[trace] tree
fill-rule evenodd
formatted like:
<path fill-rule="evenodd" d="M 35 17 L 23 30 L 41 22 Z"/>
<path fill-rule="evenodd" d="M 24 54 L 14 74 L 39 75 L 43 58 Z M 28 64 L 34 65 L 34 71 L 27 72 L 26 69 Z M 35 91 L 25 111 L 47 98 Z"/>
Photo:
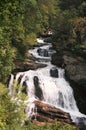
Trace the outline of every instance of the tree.
<path fill-rule="evenodd" d="M 86 17 L 86 1 L 83 1 L 79 7 L 78 8 L 79 15 L 82 17 Z"/>
<path fill-rule="evenodd" d="M 73 38 L 75 38 L 76 45 L 82 46 L 84 44 L 85 46 L 86 42 L 86 18 L 80 18 L 76 19 L 76 21 L 74 23 L 74 28 L 73 26 L 72 34 Z"/>
<path fill-rule="evenodd" d="M 69 0 L 71 1 L 67 0 L 59 0 L 59 7 L 63 10 L 71 10 L 72 8 L 76 8 L 77 9 L 84 0 L 80 0 L 76 1 L 77 0 Z"/>
<path fill-rule="evenodd" d="M 12 100 L 10 96 L 9 94 L 8 96 L 8 89 L 4 85 L 0 83 L 0 130 L 7 130 L 14 129 L 16 130 L 18 125 L 19 126 L 20 126 L 22 122 L 25 118 L 24 109 L 23 104 L 20 104 L 20 106 L 16 100 Z"/>

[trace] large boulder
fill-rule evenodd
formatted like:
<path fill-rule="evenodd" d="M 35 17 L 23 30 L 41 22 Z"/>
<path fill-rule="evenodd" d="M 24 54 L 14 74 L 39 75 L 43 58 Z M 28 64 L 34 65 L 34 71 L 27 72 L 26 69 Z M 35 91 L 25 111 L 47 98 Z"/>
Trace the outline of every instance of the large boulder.
<path fill-rule="evenodd" d="M 62 67 L 64 63 L 63 56 L 60 52 L 55 53 L 53 54 L 51 59 L 51 63 L 58 66 L 58 67 Z"/>
<path fill-rule="evenodd" d="M 86 89 L 86 85 L 85 87 L 86 83 L 86 65 L 83 59 L 79 57 L 75 58 L 77 57 L 73 57 L 65 55 L 63 57 L 65 66 L 65 70 L 67 78 L 73 81 L 79 85 L 80 87 L 80 85 L 83 86 L 84 89 Z"/>
<path fill-rule="evenodd" d="M 49 55 L 48 56 L 48 51 L 46 49 L 42 49 L 40 47 L 37 51 L 40 56 L 48 57 Z"/>

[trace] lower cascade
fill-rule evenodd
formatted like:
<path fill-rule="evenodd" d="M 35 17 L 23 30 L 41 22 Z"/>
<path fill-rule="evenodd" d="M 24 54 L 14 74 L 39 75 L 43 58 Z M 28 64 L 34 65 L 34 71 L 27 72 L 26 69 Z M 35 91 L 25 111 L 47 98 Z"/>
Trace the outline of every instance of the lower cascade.
<path fill-rule="evenodd" d="M 51 55 L 56 52 L 52 49 L 52 44 L 50 43 L 46 43 L 42 40 L 41 39 L 37 39 L 38 43 L 40 46 L 30 50 L 29 51 L 36 59 L 37 57 L 37 63 L 39 63 L 46 64 L 47 66 L 43 68 L 39 68 L 35 70 L 29 70 L 25 72 L 18 72 L 15 78 L 13 77 L 15 76 L 11 75 L 11 79 L 9 85 L 9 94 L 13 96 L 16 93 L 15 88 L 12 87 L 12 86 L 14 79 L 17 81 L 19 80 L 20 81 L 20 85 L 22 86 L 25 84 L 27 97 L 28 97 L 26 101 L 25 101 L 27 105 L 26 106 L 25 113 L 26 111 L 27 118 L 31 118 L 33 114 L 37 112 L 37 109 L 36 109 L 34 104 L 33 101 L 38 100 L 39 100 L 46 103 L 61 109 L 64 111 L 69 113 L 73 122 L 74 122 L 77 124 L 82 123 L 86 125 L 86 117 L 84 114 L 80 113 L 73 95 L 73 91 L 70 85 L 65 79 L 65 70 L 61 68 L 59 68 L 51 64 Z M 42 54 L 45 53 L 47 54 Z M 40 53 L 39 51 L 40 49 Z M 20 91 L 19 92 L 20 94 Z"/>

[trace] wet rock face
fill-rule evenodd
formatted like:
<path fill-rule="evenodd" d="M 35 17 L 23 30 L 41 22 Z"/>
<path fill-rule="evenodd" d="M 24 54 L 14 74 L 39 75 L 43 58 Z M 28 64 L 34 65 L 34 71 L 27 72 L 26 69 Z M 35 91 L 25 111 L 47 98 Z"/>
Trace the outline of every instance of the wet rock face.
<path fill-rule="evenodd" d="M 52 63 L 58 66 L 58 67 L 62 67 L 65 68 L 66 76 L 67 78 L 84 87 L 86 86 L 86 64 L 82 57 L 74 57 L 71 53 L 67 52 L 69 53 L 66 52 L 66 54 L 63 54 L 59 55 L 61 54 L 57 55 L 59 54 L 54 54 L 52 57 Z"/>
<path fill-rule="evenodd" d="M 85 125 L 86 127 L 86 118 L 85 117 L 79 118 L 78 116 L 77 120 L 78 118 L 78 125 L 80 125 L 84 126 Z"/>
<path fill-rule="evenodd" d="M 34 82 L 35 89 L 35 93 L 36 97 L 40 99 L 41 101 L 43 99 L 43 95 L 42 91 L 40 87 L 39 80 L 37 76 L 34 76 L 33 80 Z"/>
<path fill-rule="evenodd" d="M 56 77 L 58 78 L 58 72 L 57 68 L 54 67 L 50 69 L 50 76 L 57 78 Z"/>
<path fill-rule="evenodd" d="M 62 55 L 58 53 L 54 53 L 52 56 L 51 63 L 58 66 L 58 67 L 62 67 L 64 63 Z"/>
<path fill-rule="evenodd" d="M 86 102 L 86 97 L 84 93 L 86 93 L 86 66 L 85 62 L 81 62 L 82 59 L 73 58 L 72 56 L 72 58 L 67 56 L 65 57 L 64 55 L 64 61 L 66 65 L 65 69 L 66 77 L 72 84 L 75 84 L 73 86 L 75 94 L 75 98 L 77 94 L 78 96 L 78 100 L 77 98 L 78 104 L 82 104 L 80 105 L 81 107 L 80 108 L 82 112 L 86 113 L 86 104 L 85 106 Z M 78 95 L 77 93 L 78 90 Z M 84 110 L 85 108 L 85 112 Z"/>
<path fill-rule="evenodd" d="M 73 81 L 82 86 L 85 87 L 86 83 L 86 66 L 82 65 L 80 65 L 77 63 L 76 65 L 72 64 L 66 66 L 66 74 L 68 78 L 69 76 L 69 79 L 73 80 Z"/>
<path fill-rule="evenodd" d="M 82 59 L 78 59 L 73 57 L 65 56 L 63 56 L 64 62 L 66 65 L 65 69 L 67 77 L 69 77 L 70 80 L 72 80 L 78 84 L 84 86 L 84 81 L 86 81 L 86 66 L 85 62 L 81 62 Z"/>
<path fill-rule="evenodd" d="M 25 93 L 27 96 L 27 85 L 25 81 L 23 84 L 22 94 L 23 93 Z"/>
<path fill-rule="evenodd" d="M 45 49 L 41 49 L 41 48 L 37 50 L 38 54 L 41 56 L 48 57 L 49 55 L 48 56 L 48 51 Z"/>
<path fill-rule="evenodd" d="M 70 84 L 74 91 L 74 96 L 76 100 L 78 107 L 80 111 L 81 112 L 85 114 L 86 114 L 86 64 L 84 59 L 82 59 L 84 58 L 76 55 L 75 57 L 71 52 L 62 52 L 64 53 L 60 55 L 60 53 L 54 54 L 54 56 L 52 58 L 52 63 L 60 67 L 66 68 L 65 69 L 65 75 L 66 79 L 70 82 Z"/>
<path fill-rule="evenodd" d="M 16 75 L 17 72 L 22 72 L 30 70 L 34 70 L 40 68 L 46 67 L 46 64 L 37 63 L 34 61 L 38 59 L 34 58 L 31 54 L 29 61 L 27 58 L 25 61 L 21 62 L 20 60 L 16 61 L 15 60 L 15 64 L 16 68 L 11 72 Z"/>

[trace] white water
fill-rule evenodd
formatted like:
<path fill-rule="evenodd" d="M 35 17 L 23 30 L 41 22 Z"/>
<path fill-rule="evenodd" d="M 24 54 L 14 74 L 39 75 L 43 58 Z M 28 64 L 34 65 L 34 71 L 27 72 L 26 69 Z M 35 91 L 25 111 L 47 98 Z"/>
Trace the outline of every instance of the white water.
<path fill-rule="evenodd" d="M 38 77 L 39 84 L 38 82 L 40 89 L 41 87 L 42 93 L 42 101 L 54 106 L 55 106 L 65 111 L 70 113 L 72 120 L 77 123 L 78 121 L 77 117 L 85 117 L 86 119 L 86 116 L 80 113 L 77 107 L 76 102 L 73 95 L 73 91 L 69 83 L 65 80 L 64 75 L 64 69 L 58 68 L 50 63 L 51 57 L 47 57 L 39 56 L 37 52 L 37 51 L 39 47 L 37 47 L 36 48 L 29 51 L 34 57 L 41 59 L 41 61 L 36 61 L 39 62 L 40 62 L 44 64 L 47 64 L 47 67 L 36 69 L 38 70 L 30 70 L 25 72 L 21 72 L 16 75 L 16 81 L 22 75 L 21 81 L 20 83 L 22 86 L 24 81 L 25 81 L 27 85 L 27 93 L 28 97 L 26 110 L 27 116 L 27 117 L 31 117 L 34 113 L 34 107 L 35 107 L 33 103 L 31 103 L 35 100 L 40 100 L 40 97 L 37 97 L 35 93 L 36 89 L 35 90 L 34 80 L 34 76 Z M 47 49 L 49 54 L 50 52 L 51 54 L 50 56 L 54 53 L 56 52 L 50 49 L 48 49 L 52 47 L 51 43 L 43 46 L 43 40 L 38 39 L 37 41 L 41 43 L 42 41 L 42 46 L 40 46 L 41 49 Z M 56 68 L 58 71 L 58 77 L 51 77 L 50 75 L 50 71 L 52 68 Z M 13 91 L 11 87 L 12 85 L 13 80 L 13 76 L 12 74 L 9 88 L 11 96 L 13 93 Z M 42 59 L 46 59 L 46 63 L 45 60 Z"/>

